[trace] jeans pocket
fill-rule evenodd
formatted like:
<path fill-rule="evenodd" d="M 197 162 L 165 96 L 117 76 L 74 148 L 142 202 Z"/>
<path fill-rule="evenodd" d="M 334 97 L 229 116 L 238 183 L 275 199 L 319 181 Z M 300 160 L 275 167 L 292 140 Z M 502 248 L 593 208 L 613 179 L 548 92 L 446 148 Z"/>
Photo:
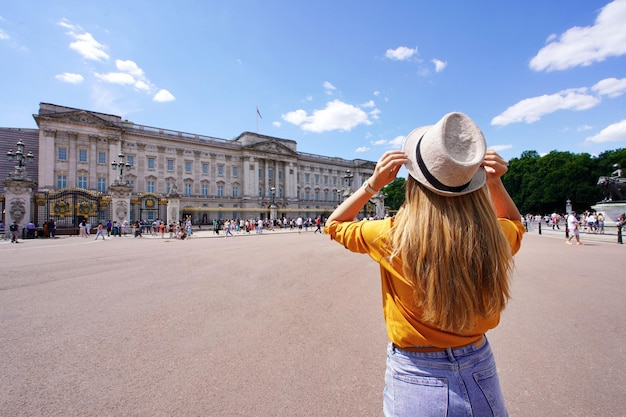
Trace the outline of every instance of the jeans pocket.
<path fill-rule="evenodd" d="M 494 417 L 507 417 L 508 413 L 506 409 L 495 364 L 487 369 L 473 374 L 474 379 L 482 392 L 490 407 Z"/>
<path fill-rule="evenodd" d="M 443 417 L 447 416 L 448 408 L 448 383 L 447 378 L 409 375 L 400 375 L 396 374 L 387 380 L 384 397 L 384 406 L 385 416 L 404 417 L 422 416 L 433 417 Z"/>

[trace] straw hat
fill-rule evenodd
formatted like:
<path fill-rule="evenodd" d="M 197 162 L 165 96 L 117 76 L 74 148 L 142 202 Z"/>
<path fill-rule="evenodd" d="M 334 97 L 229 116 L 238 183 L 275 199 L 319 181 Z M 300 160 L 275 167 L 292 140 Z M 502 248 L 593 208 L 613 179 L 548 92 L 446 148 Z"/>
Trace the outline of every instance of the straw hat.
<path fill-rule="evenodd" d="M 435 193 L 446 196 L 453 196 L 467 194 L 480 188 L 485 184 L 486 176 L 485 170 L 481 166 L 485 156 L 486 148 L 486 141 L 479 127 L 465 114 L 454 112 L 446 115 L 434 125 L 421 127 L 414 130 L 406 137 L 403 148 L 408 158 L 406 165 L 409 175 Z"/>

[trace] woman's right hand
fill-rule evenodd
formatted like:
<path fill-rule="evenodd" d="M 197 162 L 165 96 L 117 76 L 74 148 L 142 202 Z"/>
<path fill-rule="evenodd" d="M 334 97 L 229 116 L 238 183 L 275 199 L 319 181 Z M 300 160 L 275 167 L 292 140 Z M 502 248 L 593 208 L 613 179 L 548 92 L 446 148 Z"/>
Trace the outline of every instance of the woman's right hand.
<path fill-rule="evenodd" d="M 368 181 L 368 185 L 378 192 L 381 188 L 395 180 L 400 167 L 407 163 L 408 159 L 405 153 L 399 150 L 386 151 L 377 162 L 374 172 Z"/>

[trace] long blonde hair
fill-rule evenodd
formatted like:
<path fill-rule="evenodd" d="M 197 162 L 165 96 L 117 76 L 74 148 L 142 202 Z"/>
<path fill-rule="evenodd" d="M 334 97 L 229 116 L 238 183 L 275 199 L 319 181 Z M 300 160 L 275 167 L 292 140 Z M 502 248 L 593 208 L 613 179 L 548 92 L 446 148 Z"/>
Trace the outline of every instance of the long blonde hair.
<path fill-rule="evenodd" d="M 402 259 L 404 277 L 413 284 L 416 305 L 423 311 L 422 320 L 447 331 L 461 334 L 471 332 L 478 318 L 491 318 L 503 310 L 509 297 L 509 276 L 514 265 L 510 245 L 500 229 L 486 186 L 469 194 L 451 197 L 445 197 L 434 193 L 409 176 L 406 186 L 406 200 L 397 214 L 394 225 L 390 231 L 391 259 Z"/>

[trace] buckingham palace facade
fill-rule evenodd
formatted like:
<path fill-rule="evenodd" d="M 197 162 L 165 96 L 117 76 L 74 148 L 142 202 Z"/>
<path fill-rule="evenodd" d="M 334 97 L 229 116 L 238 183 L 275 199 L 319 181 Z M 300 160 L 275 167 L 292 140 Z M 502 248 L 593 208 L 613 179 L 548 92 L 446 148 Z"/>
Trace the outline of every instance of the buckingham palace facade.
<path fill-rule="evenodd" d="M 34 150 L 36 167 L 26 167 L 37 172 L 34 190 L 40 195 L 66 189 L 84 190 L 97 195 L 109 195 L 120 186 L 127 190 L 134 204 L 126 217 L 130 221 L 142 220 L 149 221 L 165 217 L 156 210 L 143 210 L 139 205 L 147 195 L 152 198 L 152 208 L 177 198 L 180 217 L 191 216 L 195 223 L 207 223 L 213 219 L 311 217 L 328 215 L 340 202 L 373 173 L 375 162 L 360 159 L 348 160 L 342 158 L 298 152 L 296 141 L 247 132 L 230 140 L 140 125 L 124 120 L 119 116 L 40 102 L 39 112 L 33 115 L 38 127 L 38 148 Z M 366 216 L 384 214 L 382 196 L 374 196 L 362 214 Z"/>

